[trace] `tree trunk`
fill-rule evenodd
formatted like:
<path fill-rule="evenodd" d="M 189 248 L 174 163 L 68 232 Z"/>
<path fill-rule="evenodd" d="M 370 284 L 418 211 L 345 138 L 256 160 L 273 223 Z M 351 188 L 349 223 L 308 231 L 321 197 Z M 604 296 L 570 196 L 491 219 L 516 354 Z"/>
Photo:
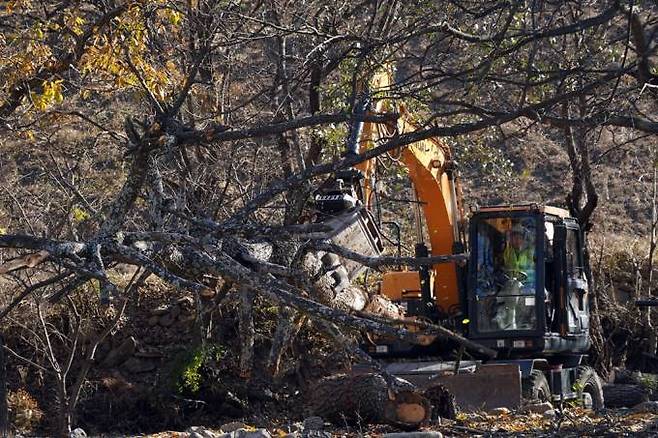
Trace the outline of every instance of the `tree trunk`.
<path fill-rule="evenodd" d="M 0 435 L 4 437 L 8 436 L 9 428 L 8 415 L 7 392 L 6 365 L 4 346 L 4 338 L 0 335 Z"/>
<path fill-rule="evenodd" d="M 405 381 L 394 378 L 387 381 L 382 374 L 367 373 L 354 375 L 344 374 L 335 375 L 322 379 L 311 389 L 309 397 L 309 404 L 313 413 L 336 424 L 353 423 L 367 423 L 390 424 L 402 428 L 411 429 L 416 428 L 429 420 L 431 413 L 431 406 L 429 400 L 417 391 L 414 386 Z"/>
<path fill-rule="evenodd" d="M 282 357 L 292 340 L 297 334 L 306 320 L 305 316 L 295 312 L 291 309 L 281 306 L 280 309 L 280 316 L 278 320 L 277 327 L 272 341 L 272 345 L 268 357 L 268 370 L 273 377 L 278 377 L 280 372 Z"/>
<path fill-rule="evenodd" d="M 638 385 L 620 384 L 608 384 L 603 387 L 604 398 L 606 407 L 609 408 L 632 407 L 636 405 L 649 400 L 648 392 L 642 387 Z"/>
<path fill-rule="evenodd" d="M 240 375 L 242 378 L 249 379 L 252 373 L 254 353 L 254 342 L 255 332 L 253 316 L 253 308 L 255 293 L 243 287 L 239 292 L 240 299 L 239 304 L 239 330 L 241 347 L 240 360 Z"/>
<path fill-rule="evenodd" d="M 60 400 L 59 413 L 59 432 L 60 436 L 64 437 L 68 437 L 72 430 L 73 419 L 72 418 L 72 411 L 68 399 Z"/>

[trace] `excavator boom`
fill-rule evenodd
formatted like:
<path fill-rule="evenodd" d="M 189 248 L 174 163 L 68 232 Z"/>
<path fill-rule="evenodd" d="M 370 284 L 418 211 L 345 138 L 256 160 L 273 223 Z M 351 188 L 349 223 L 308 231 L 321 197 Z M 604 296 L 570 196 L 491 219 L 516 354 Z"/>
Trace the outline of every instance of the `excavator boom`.
<path fill-rule="evenodd" d="M 464 244 L 462 231 L 463 217 L 458 180 L 450 147 L 436 138 L 429 138 L 406 146 L 399 151 L 400 159 L 408 171 L 414 192 L 416 204 L 416 225 L 420 256 L 425 249 L 429 255 L 445 255 L 463 251 Z M 394 300 L 428 297 L 442 314 L 458 313 L 460 308 L 460 288 L 456 263 L 446 263 L 433 266 L 426 274 L 427 278 L 421 278 L 423 271 L 396 271 L 385 273 L 381 287 L 382 293 Z M 418 127 L 403 105 L 391 108 L 391 102 L 380 98 L 371 110 L 375 112 L 392 111 L 399 114 L 397 122 L 392 125 L 365 123 L 360 133 L 360 152 L 369 149 L 378 141 L 392 135 L 416 131 Z M 393 79 L 391 69 L 383 69 L 376 73 L 369 83 L 370 90 L 360 90 L 365 93 L 384 95 L 392 90 Z M 364 173 L 364 203 L 368 206 L 372 197 L 374 170 L 374 160 L 369 160 L 355 166 Z M 424 226 L 428 231 L 429 249 L 424 243 Z"/>

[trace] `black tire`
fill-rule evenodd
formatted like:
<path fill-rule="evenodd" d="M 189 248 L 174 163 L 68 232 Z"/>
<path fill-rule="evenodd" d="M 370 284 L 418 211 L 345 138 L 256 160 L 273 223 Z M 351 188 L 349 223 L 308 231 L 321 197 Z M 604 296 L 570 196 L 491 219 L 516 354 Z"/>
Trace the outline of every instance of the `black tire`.
<path fill-rule="evenodd" d="M 528 403 L 551 402 L 551 390 L 547 379 L 543 372 L 536 369 L 531 371 L 531 374 L 527 377 L 522 379 L 522 396 L 524 400 L 524 403 Z"/>
<path fill-rule="evenodd" d="M 576 387 L 580 400 L 582 397 L 583 393 L 588 393 L 591 397 L 593 410 L 598 411 L 605 407 L 604 402 L 603 388 L 601 380 L 595 370 L 589 366 L 580 366 L 577 370 Z"/>

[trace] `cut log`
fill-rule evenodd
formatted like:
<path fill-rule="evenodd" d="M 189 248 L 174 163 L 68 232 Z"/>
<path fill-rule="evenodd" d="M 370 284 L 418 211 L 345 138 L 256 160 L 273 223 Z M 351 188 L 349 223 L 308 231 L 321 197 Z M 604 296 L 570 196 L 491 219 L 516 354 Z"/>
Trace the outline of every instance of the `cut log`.
<path fill-rule="evenodd" d="M 369 301 L 364 310 L 364 312 L 376 315 L 393 320 L 399 320 L 404 318 L 403 310 L 397 305 L 392 302 L 389 298 L 382 295 L 371 295 Z"/>
<path fill-rule="evenodd" d="M 350 286 L 344 288 L 334 296 L 333 303 L 334 307 L 359 311 L 364 309 L 368 303 L 370 299 L 367 293 L 363 290 L 357 287 L 351 286 Z"/>
<path fill-rule="evenodd" d="M 647 390 L 641 386 L 629 384 L 607 384 L 609 385 L 604 385 L 603 390 L 605 405 L 608 408 L 632 407 L 649 400 L 649 395 Z"/>
<path fill-rule="evenodd" d="M 431 407 L 429 400 L 425 397 L 410 383 L 397 378 L 385 379 L 383 375 L 378 373 L 367 373 L 365 374 L 338 374 L 323 379 L 311 388 L 309 395 L 309 405 L 314 415 L 319 416 L 336 424 L 342 424 L 346 422 L 354 424 L 361 423 L 389 424 L 406 429 L 416 429 L 430 419 Z"/>

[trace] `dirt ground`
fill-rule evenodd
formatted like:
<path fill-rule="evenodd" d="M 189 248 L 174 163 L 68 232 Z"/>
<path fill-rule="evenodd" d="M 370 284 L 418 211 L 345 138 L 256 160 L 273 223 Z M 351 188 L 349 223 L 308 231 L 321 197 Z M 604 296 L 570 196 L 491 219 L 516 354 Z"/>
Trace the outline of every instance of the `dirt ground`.
<path fill-rule="evenodd" d="M 494 415 L 480 413 L 466 414 L 461 412 L 456 420 L 442 420 L 441 423 L 422 428 L 420 432 L 440 432 L 445 437 L 611 437 L 626 436 L 641 437 L 658 436 L 658 411 L 651 412 L 626 409 L 607 410 L 599 414 L 579 408 L 569 408 L 564 410 L 554 418 L 547 418 L 540 414 L 521 415 L 513 412 Z M 324 433 L 311 436 L 331 436 L 335 437 L 352 436 L 379 437 L 395 432 L 401 432 L 389 426 L 379 425 L 367 425 L 347 427 L 337 427 L 333 425 L 325 424 Z M 304 435 L 294 434 L 295 430 L 299 431 L 301 425 L 272 422 L 266 428 L 272 437 L 298 437 Z M 185 438 L 197 436 L 191 430 L 183 432 L 170 431 L 140 436 L 151 438 Z M 201 436 L 223 436 L 220 430 L 200 428 L 193 428 L 201 431 Z M 245 421 L 248 430 L 255 430 L 263 425 L 252 425 Z M 408 437 L 423 435 L 411 432 Z"/>

